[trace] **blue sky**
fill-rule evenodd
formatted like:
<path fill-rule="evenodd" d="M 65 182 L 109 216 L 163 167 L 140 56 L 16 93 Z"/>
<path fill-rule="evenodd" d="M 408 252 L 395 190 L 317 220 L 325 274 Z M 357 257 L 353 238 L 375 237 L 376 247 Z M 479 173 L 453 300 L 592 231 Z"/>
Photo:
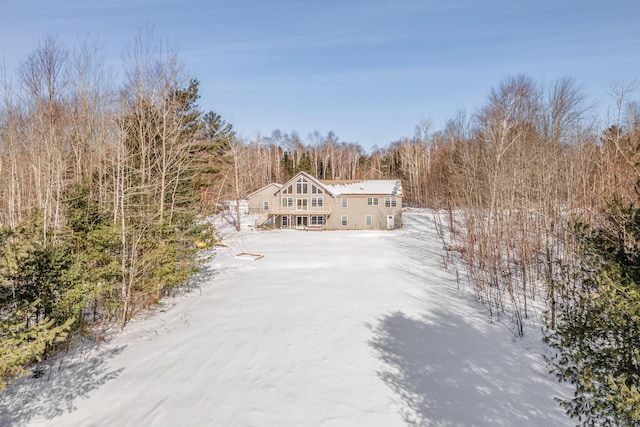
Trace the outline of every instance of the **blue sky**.
<path fill-rule="evenodd" d="M 315 129 L 325 134 L 332 129 L 343 141 L 359 143 L 368 150 L 412 134 L 422 120 L 432 120 L 432 130 L 437 130 L 461 107 L 472 113 L 482 104 L 491 88 L 510 75 L 525 73 L 539 83 L 550 83 L 561 76 L 573 76 L 590 99 L 599 103 L 602 114 L 613 102 L 608 94 L 611 81 L 640 77 L 640 1 L 634 0 L 476 0 L 426 1 L 411 0 L 299 1 L 218 0 L 93 0 L 3 0 L 0 10 L 0 53 L 10 74 L 47 34 L 57 36 L 66 47 L 73 48 L 86 35 L 102 40 L 102 53 L 115 72 L 120 72 L 122 54 L 141 30 L 148 26 L 176 48 L 189 73 L 201 81 L 201 108 L 218 112 L 246 138 L 269 134 L 276 128 L 286 133 L 295 130 L 304 138 Z"/>

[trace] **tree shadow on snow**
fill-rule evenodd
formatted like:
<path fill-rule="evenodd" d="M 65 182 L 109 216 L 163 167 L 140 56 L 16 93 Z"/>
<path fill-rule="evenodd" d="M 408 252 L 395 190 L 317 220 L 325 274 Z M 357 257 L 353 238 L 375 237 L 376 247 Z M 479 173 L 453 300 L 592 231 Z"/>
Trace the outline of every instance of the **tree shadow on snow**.
<path fill-rule="evenodd" d="M 73 362 L 61 369 L 55 366 L 49 366 L 40 378 L 26 377 L 19 380 L 0 395 L 0 425 L 26 425 L 31 420 L 44 418 L 50 420 L 65 413 L 74 411 L 76 407 L 74 403 L 78 398 L 85 398 L 94 390 L 120 375 L 122 369 L 110 370 L 107 361 L 121 352 L 127 346 L 122 346 L 105 350 L 81 360 Z"/>
<path fill-rule="evenodd" d="M 400 413 L 407 425 L 412 427 L 433 426 L 544 426 L 573 425 L 553 401 L 554 395 L 563 394 L 557 383 L 547 376 L 538 356 L 533 351 L 521 351 L 523 342 L 510 340 L 508 334 L 488 333 L 466 322 L 464 318 L 436 310 L 426 319 L 413 319 L 400 312 L 394 312 L 383 317 L 373 331 L 375 336 L 369 343 L 384 366 L 377 374 L 394 392 Z"/>

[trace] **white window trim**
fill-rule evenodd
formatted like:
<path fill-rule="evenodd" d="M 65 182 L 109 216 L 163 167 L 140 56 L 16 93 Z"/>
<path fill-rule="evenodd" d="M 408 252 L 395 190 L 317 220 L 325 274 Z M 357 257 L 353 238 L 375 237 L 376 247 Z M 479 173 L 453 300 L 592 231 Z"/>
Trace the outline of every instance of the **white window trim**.
<path fill-rule="evenodd" d="M 263 209 L 261 210 L 268 211 L 269 209 L 269 201 L 263 201 L 263 205 L 262 207 Z"/>
<path fill-rule="evenodd" d="M 302 177 L 296 181 L 296 193 L 299 194 L 308 194 L 309 190 L 308 185 L 309 187 L 309 181 Z"/>
<path fill-rule="evenodd" d="M 341 207 L 343 208 L 347 208 L 348 206 L 348 199 L 346 197 L 342 197 L 341 200 Z"/>
<path fill-rule="evenodd" d="M 372 226 L 372 215 L 366 215 L 365 218 L 365 225 L 368 226 Z"/>
<path fill-rule="evenodd" d="M 312 215 L 310 218 L 310 225 L 325 225 L 325 219 L 323 215 Z"/>
<path fill-rule="evenodd" d="M 312 197 L 311 200 L 311 207 L 323 207 L 324 205 L 323 201 L 323 197 Z"/>
<path fill-rule="evenodd" d="M 379 198 L 377 197 L 367 197 L 367 205 L 370 206 L 378 206 L 379 204 Z"/>
<path fill-rule="evenodd" d="M 296 211 L 308 211 L 309 209 L 309 199 L 307 198 L 297 198 L 296 201 Z M 303 200 L 303 204 L 298 202 L 302 202 Z"/>
<path fill-rule="evenodd" d="M 348 226 L 348 216 L 346 215 L 342 215 L 341 218 L 341 226 L 346 227 L 344 226 Z"/>

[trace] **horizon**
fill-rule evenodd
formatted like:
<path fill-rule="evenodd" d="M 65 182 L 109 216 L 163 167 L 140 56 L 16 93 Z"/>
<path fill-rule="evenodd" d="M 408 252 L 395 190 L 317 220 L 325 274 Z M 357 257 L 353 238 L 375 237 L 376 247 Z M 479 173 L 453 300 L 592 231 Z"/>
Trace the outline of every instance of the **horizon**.
<path fill-rule="evenodd" d="M 55 37 L 70 51 L 82 37 L 98 38 L 105 64 L 120 74 L 121 56 L 146 25 L 176 50 L 189 76 L 200 80 L 200 107 L 205 111 L 213 110 L 234 127 L 240 137 L 251 139 L 277 130 L 289 134 L 294 130 L 306 142 L 313 131 L 325 135 L 332 130 L 342 142 L 358 143 L 367 153 L 413 134 L 418 125 L 431 122 L 430 131 L 438 131 L 461 109 L 473 114 L 485 101 L 491 89 L 510 76 L 524 74 L 545 86 L 562 77 L 573 77 L 588 101 L 595 104 L 599 119 L 605 120 L 615 107 L 609 92 L 612 81 L 632 81 L 638 77 L 640 56 L 633 54 L 640 36 L 637 20 L 640 15 L 640 3 L 624 0 L 608 2 L 570 0 L 561 3 L 549 1 L 521 4 L 501 0 L 478 3 L 463 0 L 441 3 L 404 0 L 400 2 L 367 1 L 308 3 L 281 0 L 267 3 L 250 0 L 209 4 L 201 1 L 140 1 L 133 4 L 124 1 L 96 4 L 74 0 L 21 2 L 9 0 L 0 19 L 0 54 L 9 77 L 14 76 L 18 66 L 48 34 Z"/>

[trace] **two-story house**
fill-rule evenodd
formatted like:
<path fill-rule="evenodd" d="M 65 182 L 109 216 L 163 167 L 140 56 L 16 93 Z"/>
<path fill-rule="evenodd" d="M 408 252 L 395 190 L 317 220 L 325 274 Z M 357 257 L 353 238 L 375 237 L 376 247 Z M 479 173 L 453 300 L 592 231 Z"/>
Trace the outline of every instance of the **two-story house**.
<path fill-rule="evenodd" d="M 319 180 L 307 173 L 300 172 L 283 185 L 272 183 L 248 195 L 249 214 L 256 216 L 256 225 L 267 225 L 279 228 L 318 229 L 338 230 L 343 229 L 394 229 L 402 226 L 402 188 L 399 180 L 375 180 L 339 181 Z"/>

